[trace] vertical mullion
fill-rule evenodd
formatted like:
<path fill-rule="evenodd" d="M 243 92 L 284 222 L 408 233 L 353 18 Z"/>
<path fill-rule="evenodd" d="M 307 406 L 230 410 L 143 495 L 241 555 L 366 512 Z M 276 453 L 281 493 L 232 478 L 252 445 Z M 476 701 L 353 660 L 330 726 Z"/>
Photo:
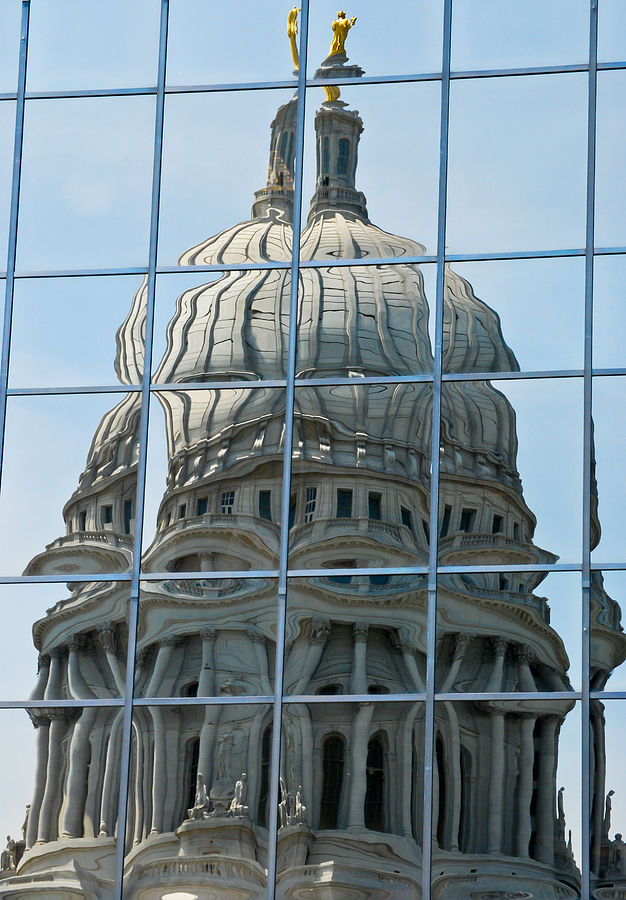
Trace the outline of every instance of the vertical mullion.
<path fill-rule="evenodd" d="M 276 650 L 269 798 L 267 888 L 267 900 L 274 900 L 276 887 L 281 729 L 287 595 L 287 579 L 289 548 L 289 516 L 291 485 L 293 429 L 298 317 L 298 300 L 303 171 L 309 0 L 302 0 L 300 23 L 300 61 L 298 73 L 294 193 L 288 351 L 285 396 L 285 415 L 284 434 L 280 548 L 277 617 Z"/>
<path fill-rule="evenodd" d="M 17 92 L 15 119 L 15 129 L 10 207 L 5 297 L 2 340 L 0 352 L 0 472 L 2 471 L 6 415 L 7 392 L 15 277 L 17 238 L 23 145 L 23 138 L 29 30 L 30 0 L 23 0 L 22 9 Z"/>
<path fill-rule="evenodd" d="M 169 0 L 161 0 L 161 9 L 155 123 L 155 130 L 148 265 L 144 362 L 141 385 L 141 403 L 137 476 L 134 551 L 129 603 L 129 626 L 120 766 L 121 771 L 119 793 L 114 894 L 115 900 L 122 900 L 124 868 L 133 709 L 134 679 L 138 618 L 146 478 L 151 372 L 159 216 L 162 161 L 162 153 Z"/>
<path fill-rule="evenodd" d="M 597 0 L 590 0 L 589 78 L 588 87 L 588 127 L 585 272 L 584 388 L 583 465 L 582 617 L 582 698 L 581 703 L 582 725 L 582 744 L 581 748 L 582 780 L 581 867 L 582 877 L 581 900 L 589 900 L 591 895 L 590 880 L 590 832 L 591 802 L 590 741 L 590 609 L 591 575 L 590 561 L 591 547 L 591 490 L 593 454 L 592 449 L 593 433 L 592 410 L 592 361 L 593 297 L 596 136 L 597 58 L 598 10 Z"/>
<path fill-rule="evenodd" d="M 422 898 L 431 897 L 432 863 L 433 762 L 434 744 L 436 625 L 437 621 L 437 582 L 441 415 L 443 324 L 445 280 L 445 257 L 450 80 L 452 0 L 445 0 L 444 7 L 441 98 L 440 159 L 438 201 L 437 265 L 432 416 L 430 522 L 427 631 L 427 653 L 423 782 L 424 797 L 422 847 Z"/>

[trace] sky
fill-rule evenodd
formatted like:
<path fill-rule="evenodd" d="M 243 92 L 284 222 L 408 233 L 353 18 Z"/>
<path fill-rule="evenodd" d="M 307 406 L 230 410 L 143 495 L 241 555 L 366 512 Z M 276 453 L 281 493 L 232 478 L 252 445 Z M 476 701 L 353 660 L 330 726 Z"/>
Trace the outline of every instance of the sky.
<path fill-rule="evenodd" d="M 585 73 L 455 80 L 451 86 L 447 247 L 452 254 L 582 248 L 585 237 L 587 90 Z M 31 100 L 27 102 L 17 265 L 21 271 L 147 265 L 155 97 L 128 97 Z M 185 249 L 249 216 L 254 192 L 265 185 L 271 119 L 293 89 L 169 95 L 166 99 L 159 263 L 174 264 Z M 61 510 L 77 484 L 96 425 L 120 395 L 9 399 L 4 477 L 0 497 L 0 574 L 20 574 L 30 558 L 64 531 Z M 385 230 L 423 242 L 429 255 L 436 252 L 440 90 L 438 82 L 345 87 L 341 96 L 364 120 L 356 187 L 366 193 L 371 220 Z M 114 385 L 115 334 L 142 279 L 135 276 L 17 280 L 9 377 L 11 387 Z M 154 86 L 160 5 L 154 0 L 32 0 L 28 91 Z M 516 409 L 519 445 L 518 463 L 527 502 L 538 518 L 535 542 L 567 562 L 579 562 L 581 545 L 582 385 L 579 378 L 497 384 Z M 580 258 L 458 263 L 454 267 L 501 317 L 504 336 L 526 372 L 583 367 L 584 263 Z M 171 0 L 167 85 L 294 80 L 286 33 L 287 3 L 255 0 Z M 459 71 L 586 62 L 588 34 L 588 0 L 453 0 L 452 69 Z M 358 20 L 347 41 L 348 56 L 369 75 L 435 72 L 441 67 L 441 0 L 415 0 L 384 8 L 375 0 L 355 0 L 345 11 Z M 596 246 L 626 247 L 626 182 L 624 178 L 626 71 L 603 71 L 598 78 Z M 602 541 L 594 558 L 604 563 L 623 559 L 622 521 L 626 497 L 622 419 L 626 399 L 621 379 L 598 378 L 593 394 Z M 15 640 L 0 637 L 6 689 L 13 692 L 33 682 L 35 659 L 29 625 L 66 592 L 63 586 L 20 586 L 3 587 Z M 622 312 L 626 257 L 604 256 L 595 262 L 595 366 L 626 366 L 626 318 Z M 11 773 L 32 768 L 31 726 L 20 711 L 0 713 L 16 738 L 2 745 L 0 788 L 10 811 L 9 831 L 18 832 L 23 811 Z M 579 665 L 580 592 L 577 577 L 553 575 L 537 590 L 550 598 L 554 623 L 571 653 L 573 682 Z M 0 259 L 6 256 L 15 102 L 0 98 Z M 19 0 L 2 0 L 0 7 L 0 92 L 15 91 L 20 11 Z M 621 0 L 600 0 L 599 59 L 605 62 L 626 58 L 626 4 Z M 154 360 L 165 350 L 164 333 L 180 291 L 208 280 L 194 275 L 158 276 Z M 336 2 L 311 0 L 309 75 L 327 54 Z M 165 450 L 158 410 L 152 421 L 147 522 L 153 522 L 165 482 Z M 626 785 L 619 791 L 619 704 L 612 704 L 609 719 L 609 770 L 615 780 L 615 819 L 626 833 Z M 314 188 L 314 114 L 323 97 L 318 89 L 307 92 L 304 193 L 306 207 Z M 570 740 L 561 761 L 575 797 L 576 761 Z M 626 595 L 626 581 L 613 574 L 606 582 L 618 601 Z M 427 296 L 434 306 L 434 266 L 423 266 Z M 626 678 L 618 671 L 608 686 L 626 687 Z"/>

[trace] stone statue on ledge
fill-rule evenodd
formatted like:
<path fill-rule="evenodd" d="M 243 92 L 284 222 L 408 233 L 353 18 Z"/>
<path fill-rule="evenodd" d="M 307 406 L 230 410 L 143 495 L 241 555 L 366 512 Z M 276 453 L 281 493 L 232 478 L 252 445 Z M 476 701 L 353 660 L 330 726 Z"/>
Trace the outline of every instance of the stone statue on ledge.
<path fill-rule="evenodd" d="M 17 865 L 17 853 L 16 842 L 8 834 L 6 847 L 2 852 L 0 856 L 0 871 L 7 871 L 14 870 Z"/>
<path fill-rule="evenodd" d="M 248 784 L 247 783 L 247 774 L 243 773 L 240 780 L 235 783 L 235 793 L 230 805 L 228 812 L 228 816 L 249 816 L 249 808 L 246 804 Z"/>
<path fill-rule="evenodd" d="M 189 819 L 195 820 L 208 819 L 210 806 L 205 784 L 202 774 L 198 773 L 196 784 L 196 791 L 194 807 L 188 810 Z"/>

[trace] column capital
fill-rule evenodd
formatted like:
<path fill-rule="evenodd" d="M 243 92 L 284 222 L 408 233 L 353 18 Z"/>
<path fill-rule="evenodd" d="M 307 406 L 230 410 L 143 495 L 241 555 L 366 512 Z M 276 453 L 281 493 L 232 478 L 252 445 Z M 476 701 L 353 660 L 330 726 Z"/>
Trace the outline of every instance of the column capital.
<path fill-rule="evenodd" d="M 265 644 L 265 636 L 260 630 L 253 626 L 249 626 L 246 630 L 247 635 L 250 641 L 254 643 Z"/>
<path fill-rule="evenodd" d="M 311 627 L 309 637 L 309 643 L 312 645 L 326 645 L 329 639 L 331 630 L 331 625 L 330 620 L 320 617 L 314 617 L 311 622 Z"/>
<path fill-rule="evenodd" d="M 369 622 L 365 621 L 356 621 L 353 626 L 353 639 L 355 643 L 366 643 L 369 629 Z"/>
<path fill-rule="evenodd" d="M 389 641 L 394 648 L 404 654 L 407 653 L 411 654 L 415 652 L 417 648 L 408 636 L 407 628 L 401 627 L 389 633 Z"/>
<path fill-rule="evenodd" d="M 462 632 L 457 635 L 455 642 L 454 649 L 454 653 L 455 657 L 459 655 L 459 653 L 464 652 L 468 644 L 474 639 L 475 635 L 472 633 L 466 632 Z"/>
<path fill-rule="evenodd" d="M 145 666 L 149 661 L 153 654 L 153 645 L 144 648 L 136 653 L 136 668 L 141 668 Z"/>
<path fill-rule="evenodd" d="M 38 674 L 42 668 L 49 668 L 51 661 L 50 654 L 46 653 L 39 653 L 38 658 L 38 665 L 37 670 Z"/>
<path fill-rule="evenodd" d="M 106 652 L 118 653 L 118 630 L 116 625 L 109 621 L 97 625 L 97 629 L 100 643 Z"/>
<path fill-rule="evenodd" d="M 185 636 L 181 635 L 171 635 L 160 640 L 158 643 L 159 648 L 164 647 L 175 647 L 184 642 Z"/>
<path fill-rule="evenodd" d="M 26 709 L 34 728 L 45 727 L 50 725 L 50 718 L 45 710 L 41 709 Z"/>
<path fill-rule="evenodd" d="M 514 652 L 515 657 L 518 662 L 525 665 L 529 665 L 533 658 L 533 654 L 530 646 L 526 644 L 520 644 L 515 647 Z"/>
<path fill-rule="evenodd" d="M 69 652 L 77 652 L 85 649 L 86 643 L 86 635 L 78 633 L 74 633 L 69 636 L 67 646 Z"/>
<path fill-rule="evenodd" d="M 217 630 L 212 626 L 205 626 L 200 631 L 200 636 L 202 641 L 205 642 L 215 641 L 217 637 Z"/>
<path fill-rule="evenodd" d="M 506 656 L 509 647 L 509 643 L 508 639 L 501 637 L 494 637 L 491 641 L 491 647 L 493 651 L 495 656 Z"/>
<path fill-rule="evenodd" d="M 56 659 L 60 660 L 64 659 L 67 653 L 67 648 L 65 645 L 62 645 L 51 648 L 49 651 L 49 654 L 52 659 Z"/>

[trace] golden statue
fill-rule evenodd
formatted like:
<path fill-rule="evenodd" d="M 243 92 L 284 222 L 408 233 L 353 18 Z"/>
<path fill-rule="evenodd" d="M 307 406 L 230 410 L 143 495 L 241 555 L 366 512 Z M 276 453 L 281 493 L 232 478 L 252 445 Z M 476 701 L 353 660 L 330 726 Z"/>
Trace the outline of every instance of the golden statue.
<path fill-rule="evenodd" d="M 294 65 L 296 71 L 299 71 L 299 54 L 296 39 L 298 31 L 297 19 L 300 8 L 295 7 L 288 13 L 288 19 L 287 32 L 290 42 L 291 52 Z"/>
<path fill-rule="evenodd" d="M 356 17 L 347 20 L 344 11 L 337 12 L 337 19 L 332 24 L 332 29 L 334 34 L 329 53 L 329 57 L 333 55 L 345 53 L 345 41 L 349 31 L 354 25 L 356 21 Z"/>

